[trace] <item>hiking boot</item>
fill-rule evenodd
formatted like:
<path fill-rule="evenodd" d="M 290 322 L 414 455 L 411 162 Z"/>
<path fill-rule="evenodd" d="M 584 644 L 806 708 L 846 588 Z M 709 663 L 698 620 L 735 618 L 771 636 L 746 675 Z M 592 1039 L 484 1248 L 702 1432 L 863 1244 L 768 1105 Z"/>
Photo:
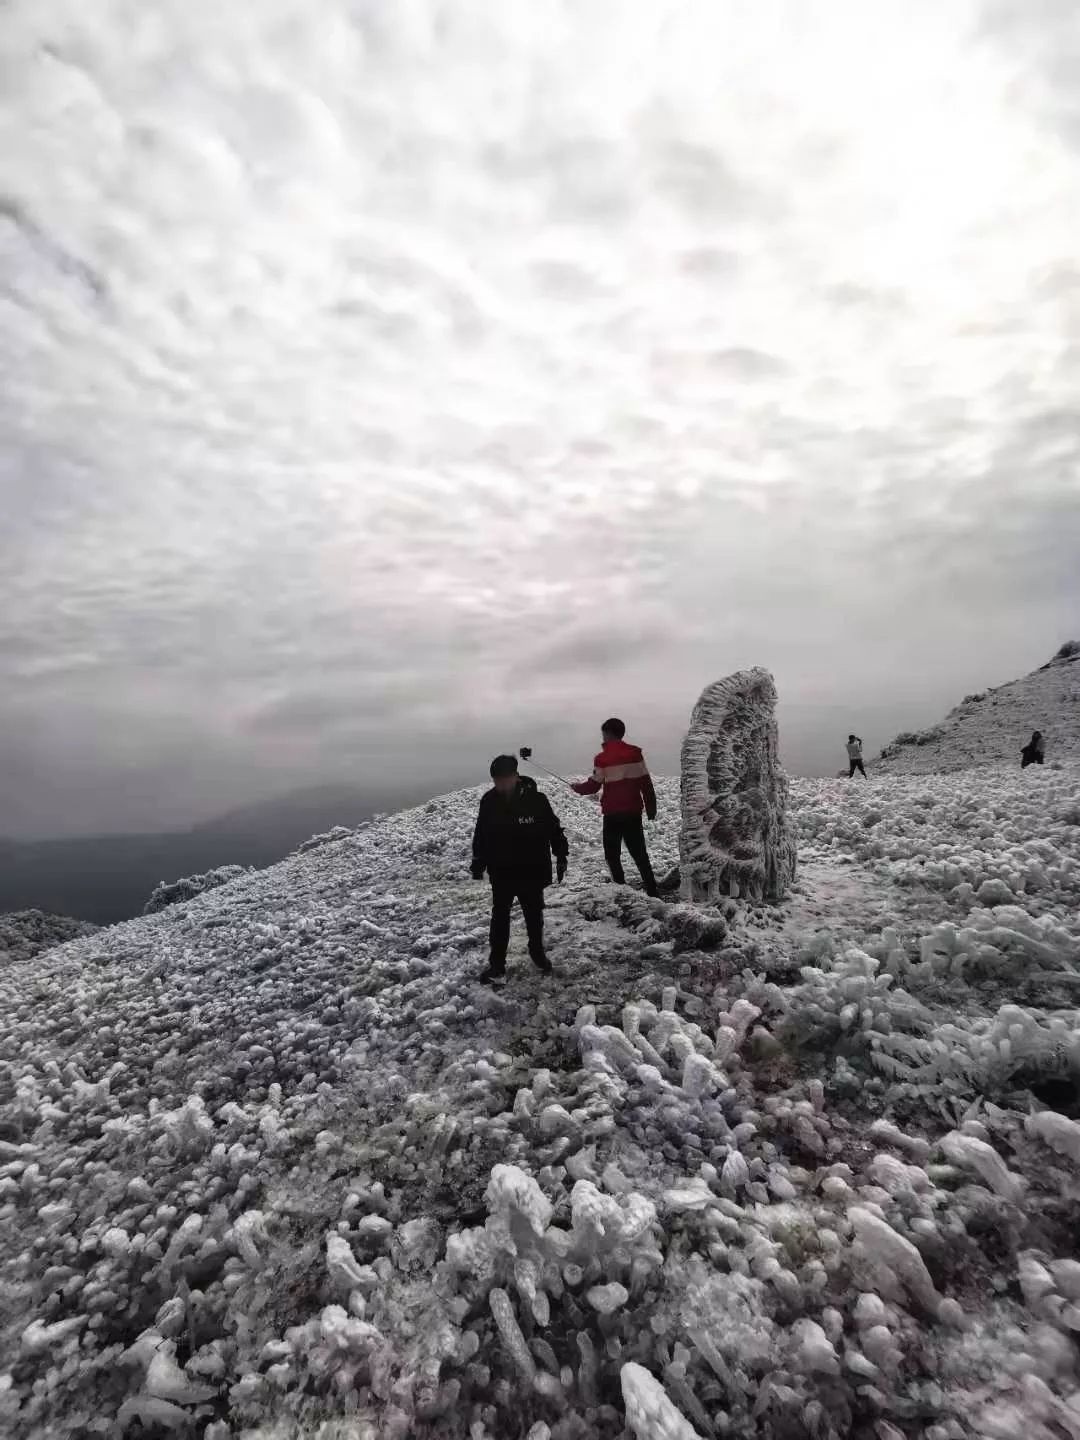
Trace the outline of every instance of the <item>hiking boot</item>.
<path fill-rule="evenodd" d="M 537 969 L 543 973 L 548 974 L 552 973 L 552 966 L 550 961 L 544 953 L 537 956 L 531 956 L 532 960 Z"/>
<path fill-rule="evenodd" d="M 507 976 L 504 968 L 496 968 L 489 964 L 480 974 L 476 977 L 479 983 L 488 984 L 497 984 L 503 982 Z"/>

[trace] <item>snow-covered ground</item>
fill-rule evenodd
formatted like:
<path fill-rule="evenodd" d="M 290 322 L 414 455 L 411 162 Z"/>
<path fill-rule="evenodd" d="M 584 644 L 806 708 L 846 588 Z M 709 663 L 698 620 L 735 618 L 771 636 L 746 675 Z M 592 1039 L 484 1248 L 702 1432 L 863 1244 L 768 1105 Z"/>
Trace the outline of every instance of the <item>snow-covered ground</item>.
<path fill-rule="evenodd" d="M 782 907 L 702 912 L 603 884 L 596 808 L 551 791 L 571 835 L 572 871 L 548 907 L 553 978 L 532 971 L 517 932 L 508 986 L 496 994 L 473 981 L 485 958 L 488 888 L 467 878 L 468 847 L 478 791 L 442 797 L 165 910 L 0 970 L 0 1426 L 18 1440 L 76 1436 L 425 1437 L 777 1436 L 1080 1437 L 1080 765 L 912 778 L 793 782 L 801 875 Z M 650 837 L 658 872 L 676 858 L 677 784 L 660 782 L 662 818 Z"/>
<path fill-rule="evenodd" d="M 876 771 L 894 774 L 933 774 L 999 763 L 1020 765 L 1020 751 L 1037 728 L 1045 737 L 1048 761 L 1080 760 L 1080 640 L 1065 644 L 1049 662 L 1021 679 L 968 695 L 942 722 L 923 731 L 902 733 L 882 751 L 881 758 L 873 762 Z"/>

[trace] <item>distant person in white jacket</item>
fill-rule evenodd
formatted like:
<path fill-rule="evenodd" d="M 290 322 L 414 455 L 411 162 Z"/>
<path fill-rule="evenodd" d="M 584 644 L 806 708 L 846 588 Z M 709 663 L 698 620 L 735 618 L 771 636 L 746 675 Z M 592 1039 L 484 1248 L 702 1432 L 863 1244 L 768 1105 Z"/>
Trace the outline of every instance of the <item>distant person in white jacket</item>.
<path fill-rule="evenodd" d="M 862 756 L 862 739 L 853 734 L 849 734 L 846 747 L 849 764 L 848 778 L 852 779 L 857 771 L 867 778 Z"/>

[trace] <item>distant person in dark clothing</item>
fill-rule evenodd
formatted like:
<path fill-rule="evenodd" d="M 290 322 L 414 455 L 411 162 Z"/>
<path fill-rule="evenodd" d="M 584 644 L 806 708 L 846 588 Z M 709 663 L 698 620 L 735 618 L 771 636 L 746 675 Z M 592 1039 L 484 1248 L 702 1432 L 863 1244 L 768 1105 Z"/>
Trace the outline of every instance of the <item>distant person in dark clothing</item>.
<path fill-rule="evenodd" d="M 849 734 L 846 747 L 849 764 L 848 778 L 852 779 L 857 771 L 867 778 L 862 755 L 862 739 L 853 734 Z"/>
<path fill-rule="evenodd" d="M 622 861 L 622 847 L 624 842 L 640 873 L 646 895 L 656 897 L 659 893 L 647 850 L 642 821 L 642 811 L 652 820 L 656 819 L 657 805 L 655 792 L 641 749 L 624 741 L 626 726 L 618 718 L 611 718 L 602 725 L 602 751 L 595 757 L 592 777 L 571 787 L 580 795 L 591 795 L 602 791 L 603 839 L 605 856 L 613 881 L 617 884 L 626 884 Z"/>
<path fill-rule="evenodd" d="M 1032 764 L 1043 765 L 1045 757 L 1045 743 L 1041 732 L 1037 730 L 1032 733 L 1031 739 L 1021 752 L 1021 769 L 1026 768 Z"/>
<path fill-rule="evenodd" d="M 544 889 L 552 883 L 552 854 L 556 860 L 556 872 L 560 882 L 566 874 L 569 843 L 547 797 L 539 791 L 533 779 L 519 775 L 515 756 L 499 755 L 490 764 L 493 787 L 482 797 L 474 834 L 471 873 L 479 881 L 487 871 L 492 887 L 489 964 L 478 978 L 487 983 L 504 978 L 513 903 L 518 899 L 525 920 L 530 957 L 538 969 L 548 974 L 552 968 L 543 948 Z"/>

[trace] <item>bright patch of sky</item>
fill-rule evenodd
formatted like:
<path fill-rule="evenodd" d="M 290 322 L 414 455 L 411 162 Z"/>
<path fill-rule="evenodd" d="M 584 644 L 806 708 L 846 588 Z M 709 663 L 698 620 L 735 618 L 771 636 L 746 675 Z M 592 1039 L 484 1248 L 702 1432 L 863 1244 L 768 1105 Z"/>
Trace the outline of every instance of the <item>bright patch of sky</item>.
<path fill-rule="evenodd" d="M 705 683 L 746 663 L 772 667 L 781 693 L 784 753 L 794 770 L 835 770 L 849 728 L 873 745 L 978 688 L 1032 668 L 1080 627 L 1080 263 L 1080 13 L 1070 3 L 730 0 L 724 4 L 326 0 L 314 10 L 293 0 L 13 1 L 0 23 L 0 834 L 171 825 L 307 780 L 430 775 L 433 788 L 483 777 L 491 749 L 543 740 L 553 761 L 586 767 L 601 717 L 620 711 L 659 766 L 673 763 L 690 706 Z"/>

